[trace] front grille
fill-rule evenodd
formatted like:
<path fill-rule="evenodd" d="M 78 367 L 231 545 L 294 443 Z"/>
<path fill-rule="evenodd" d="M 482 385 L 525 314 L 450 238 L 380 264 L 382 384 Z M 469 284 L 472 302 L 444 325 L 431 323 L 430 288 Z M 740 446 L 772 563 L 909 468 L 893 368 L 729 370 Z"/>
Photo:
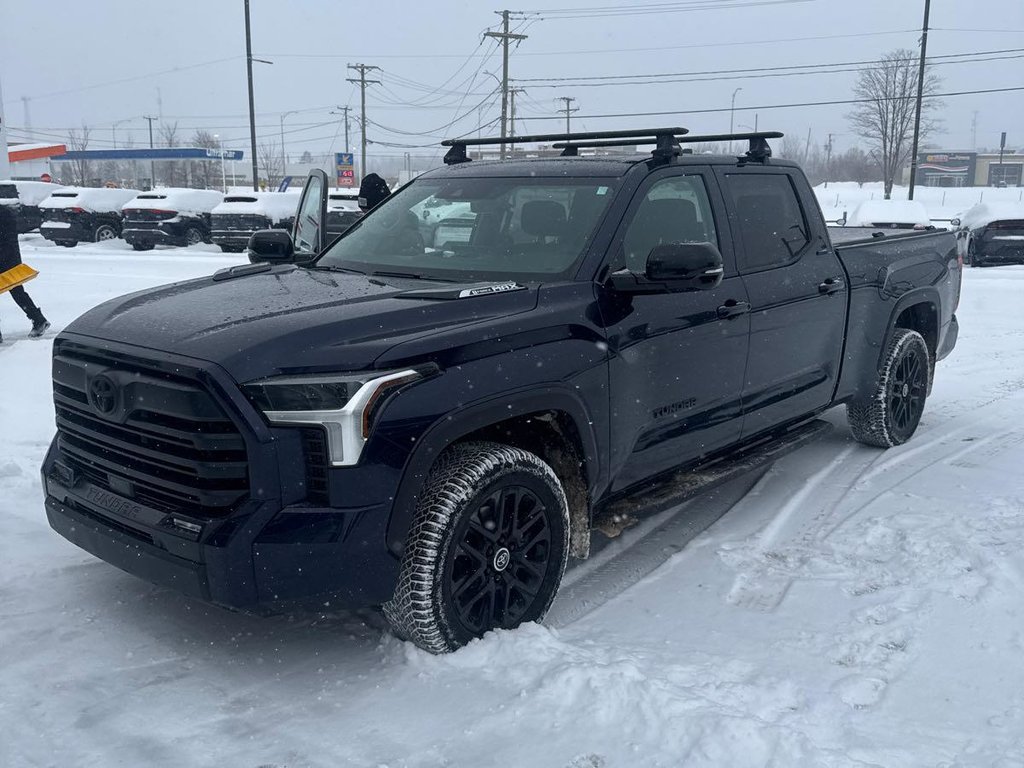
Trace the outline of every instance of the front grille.
<path fill-rule="evenodd" d="M 328 482 L 327 478 L 328 456 L 325 434 L 321 428 L 313 428 L 301 429 L 306 473 L 307 500 L 311 502 L 326 505 L 328 501 Z"/>
<path fill-rule="evenodd" d="M 133 498 L 141 504 L 166 512 L 179 511 L 192 516 L 223 517 L 249 493 L 248 464 L 244 439 L 205 386 L 198 371 L 66 342 L 57 342 L 54 352 L 53 379 L 59 448 L 64 460 L 89 482 L 119 496 Z M 111 382 L 115 391 L 113 411 L 103 415 L 89 399 L 89 388 L 100 375 Z"/>

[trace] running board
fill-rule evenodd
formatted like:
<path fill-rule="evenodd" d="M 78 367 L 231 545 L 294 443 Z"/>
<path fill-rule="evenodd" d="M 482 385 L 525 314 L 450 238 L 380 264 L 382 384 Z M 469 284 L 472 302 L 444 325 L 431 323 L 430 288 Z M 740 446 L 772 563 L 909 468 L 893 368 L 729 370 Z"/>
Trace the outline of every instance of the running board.
<path fill-rule="evenodd" d="M 641 489 L 610 500 L 594 516 L 592 527 L 612 539 L 635 522 L 641 517 L 659 513 L 776 460 L 827 434 L 833 428 L 830 423 L 816 419 L 793 428 L 781 435 L 759 441 L 706 464 L 668 474 Z"/>

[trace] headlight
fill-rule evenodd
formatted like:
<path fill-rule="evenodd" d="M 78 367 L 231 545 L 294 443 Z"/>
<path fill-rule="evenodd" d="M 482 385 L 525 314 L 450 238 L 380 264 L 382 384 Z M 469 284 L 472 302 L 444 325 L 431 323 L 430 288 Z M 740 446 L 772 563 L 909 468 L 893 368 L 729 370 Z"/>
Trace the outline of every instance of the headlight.
<path fill-rule="evenodd" d="M 408 369 L 391 373 L 368 372 L 363 374 L 284 377 L 260 380 L 244 385 L 243 389 L 252 401 L 264 414 L 270 423 L 281 426 L 320 426 L 326 431 L 331 466 L 351 466 L 357 463 L 370 433 L 374 414 L 390 394 L 425 375 L 424 371 Z"/>

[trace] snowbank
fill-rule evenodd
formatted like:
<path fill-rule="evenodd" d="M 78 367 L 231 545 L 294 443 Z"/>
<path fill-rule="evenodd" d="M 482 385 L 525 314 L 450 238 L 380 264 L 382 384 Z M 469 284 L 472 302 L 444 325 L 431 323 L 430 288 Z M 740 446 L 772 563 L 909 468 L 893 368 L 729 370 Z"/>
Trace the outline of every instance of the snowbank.
<path fill-rule="evenodd" d="M 59 191 L 53 193 L 39 204 L 40 209 L 60 209 L 78 207 L 91 212 L 119 212 L 124 204 L 139 194 L 139 190 L 125 189 L 65 187 Z"/>
<path fill-rule="evenodd" d="M 961 226 L 970 229 L 974 229 L 985 226 L 995 221 L 1012 220 L 1024 220 L 1024 203 L 998 202 L 994 203 L 980 203 L 972 207 L 960 216 Z"/>
<path fill-rule="evenodd" d="M 187 214 L 209 213 L 224 200 L 224 195 L 218 191 L 175 188 L 165 188 L 141 193 L 122 206 L 122 210 L 135 209 L 157 209 L 174 211 Z"/>
<path fill-rule="evenodd" d="M 916 225 L 927 226 L 932 222 L 924 205 L 917 201 L 893 200 L 869 200 L 859 204 L 848 217 L 846 226 L 862 226 L 867 227 L 894 224 L 911 227 Z"/>
<path fill-rule="evenodd" d="M 295 215 L 300 197 L 299 193 L 291 192 L 280 193 L 274 192 L 247 192 L 228 194 L 221 203 L 212 209 L 211 214 L 236 214 L 261 215 L 266 216 L 274 224 Z"/>

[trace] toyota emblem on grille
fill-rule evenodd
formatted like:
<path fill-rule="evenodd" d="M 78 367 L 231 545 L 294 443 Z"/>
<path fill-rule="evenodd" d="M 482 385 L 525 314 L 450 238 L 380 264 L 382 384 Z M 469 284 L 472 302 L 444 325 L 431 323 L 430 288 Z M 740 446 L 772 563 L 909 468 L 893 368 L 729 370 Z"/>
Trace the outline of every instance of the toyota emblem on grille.
<path fill-rule="evenodd" d="M 89 402 L 97 412 L 103 415 L 109 415 L 115 410 L 117 399 L 117 388 L 113 380 L 107 376 L 101 374 L 93 378 L 89 386 Z"/>

